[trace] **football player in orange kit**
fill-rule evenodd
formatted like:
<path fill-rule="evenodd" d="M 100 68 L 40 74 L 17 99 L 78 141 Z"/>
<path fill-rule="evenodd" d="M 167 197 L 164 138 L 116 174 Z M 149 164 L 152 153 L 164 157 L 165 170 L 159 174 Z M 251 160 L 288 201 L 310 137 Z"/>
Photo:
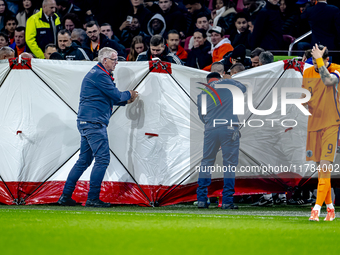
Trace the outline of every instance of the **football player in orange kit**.
<path fill-rule="evenodd" d="M 335 217 L 335 212 L 331 197 L 331 180 L 332 164 L 335 160 L 340 122 L 340 105 L 338 92 L 338 88 L 340 73 L 340 66 L 329 62 L 328 51 L 326 47 L 315 45 L 312 50 L 313 62 L 314 66 L 306 69 L 303 75 L 303 83 L 302 87 L 309 90 L 311 94 L 311 98 L 307 103 L 310 114 L 308 121 L 308 130 L 306 152 L 307 161 L 315 161 L 318 165 L 318 177 L 317 198 L 316 203 L 311 213 L 309 221 L 319 221 L 320 209 L 325 201 L 327 208 L 327 215 L 324 221 L 333 221 Z"/>

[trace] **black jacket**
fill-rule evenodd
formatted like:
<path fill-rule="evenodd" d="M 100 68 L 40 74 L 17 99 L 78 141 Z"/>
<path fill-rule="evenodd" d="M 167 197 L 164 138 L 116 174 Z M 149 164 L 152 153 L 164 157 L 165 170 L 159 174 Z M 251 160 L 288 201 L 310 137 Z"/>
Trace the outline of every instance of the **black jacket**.
<path fill-rule="evenodd" d="M 109 47 L 117 51 L 118 52 L 118 56 L 122 56 L 125 57 L 125 50 L 121 48 L 121 45 L 114 41 L 110 39 L 106 36 L 104 34 L 100 33 L 100 45 L 99 50 L 105 47 Z M 85 51 L 90 60 L 92 60 L 98 56 L 98 51 L 91 52 L 91 42 L 90 38 L 87 37 L 84 41 L 81 48 Z M 85 57 L 84 57 L 79 60 L 85 59 Z"/>
<path fill-rule="evenodd" d="M 339 43 L 340 33 L 340 11 L 338 7 L 322 2 L 319 2 L 314 6 L 307 8 L 301 16 L 302 19 L 307 19 L 312 30 L 312 40 L 311 42 L 313 46 L 316 43 L 320 43 L 328 48 L 328 49 L 332 50 L 336 49 Z"/>
<path fill-rule="evenodd" d="M 207 39 L 204 44 L 197 48 L 191 48 L 193 49 L 189 52 L 188 57 L 186 61 L 186 66 L 193 67 L 193 68 L 202 69 L 207 66 L 209 66 L 212 62 L 212 58 L 211 54 L 207 53 L 211 50 L 211 44 Z"/>
<path fill-rule="evenodd" d="M 250 31 L 247 29 L 245 32 L 239 33 L 236 28 L 232 31 L 230 38 L 231 44 L 234 48 L 238 45 L 243 44 L 248 49 L 250 49 L 249 41 L 249 37 Z"/>
<path fill-rule="evenodd" d="M 64 50 L 58 49 L 58 53 L 60 53 L 64 60 L 79 60 L 86 59 L 86 58 L 82 51 L 78 49 L 81 48 L 75 43 L 73 41 L 70 47 L 66 47 Z"/>
<path fill-rule="evenodd" d="M 187 27 L 186 29 L 187 22 L 185 17 L 177 5 L 173 2 L 173 3 L 169 11 L 170 12 L 165 13 L 161 10 L 158 12 L 164 17 L 166 24 L 166 30 L 168 31 L 174 29 L 180 32 L 186 33 Z"/>
<path fill-rule="evenodd" d="M 165 46 L 165 48 L 163 52 L 159 58 L 163 61 L 176 64 L 183 65 L 183 62 L 179 59 L 177 55 L 171 52 L 167 46 Z M 151 61 L 152 59 L 152 57 L 150 49 L 147 49 L 149 50 L 143 52 L 138 55 L 136 61 Z"/>
<path fill-rule="evenodd" d="M 274 5 L 269 2 L 266 2 L 266 6 L 259 11 L 256 18 L 253 32 L 250 37 L 250 43 L 251 49 L 255 49 L 256 47 L 260 47 L 266 50 L 277 50 L 281 49 L 283 42 L 283 36 L 281 26 L 282 28 L 282 21 L 280 15 L 280 9 L 278 5 Z"/>

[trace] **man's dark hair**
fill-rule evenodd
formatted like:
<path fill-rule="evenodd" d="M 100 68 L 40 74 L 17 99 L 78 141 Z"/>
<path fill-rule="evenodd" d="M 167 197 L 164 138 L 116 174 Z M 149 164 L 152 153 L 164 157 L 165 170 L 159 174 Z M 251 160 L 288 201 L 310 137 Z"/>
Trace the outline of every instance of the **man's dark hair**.
<path fill-rule="evenodd" d="M 329 52 L 327 47 L 325 51 L 323 54 L 322 58 L 325 59 L 328 57 L 329 57 Z M 321 45 L 318 45 L 318 48 L 321 50 L 323 50 L 325 46 Z"/>
<path fill-rule="evenodd" d="M 209 74 L 208 74 L 206 78 L 207 78 L 207 80 L 208 84 L 211 80 L 212 79 L 216 80 L 217 78 L 218 80 L 221 79 L 221 75 L 217 72 L 213 72 Z"/>
<path fill-rule="evenodd" d="M 244 65 L 241 63 L 235 63 L 235 64 L 231 66 L 230 71 L 233 72 L 233 71 L 238 73 L 239 72 L 244 71 L 245 69 Z"/>
<path fill-rule="evenodd" d="M 304 54 L 305 55 L 307 59 L 312 58 L 312 54 L 310 53 L 312 53 L 312 49 L 309 49 L 305 51 Z"/>
<path fill-rule="evenodd" d="M 4 20 L 4 24 L 6 27 L 7 22 L 10 21 L 15 21 L 16 25 L 18 25 L 18 22 L 16 18 L 12 16 L 5 16 Z"/>
<path fill-rule="evenodd" d="M 59 30 L 58 34 L 63 35 L 68 34 L 71 38 L 71 32 L 69 30 L 65 29 L 64 29 L 60 31 Z"/>
<path fill-rule="evenodd" d="M 51 43 L 49 45 L 48 43 L 45 47 L 45 53 L 46 51 L 49 47 L 54 48 L 58 49 L 57 48 L 57 46 L 55 44 Z"/>
<path fill-rule="evenodd" d="M 196 17 L 196 22 L 197 20 L 198 19 L 204 17 L 206 17 L 209 22 L 209 18 L 207 17 L 208 16 L 203 13 L 204 12 L 199 12 L 201 13 L 198 13 Z"/>
<path fill-rule="evenodd" d="M 103 23 L 103 25 L 102 23 L 100 27 L 105 26 L 110 26 L 111 31 L 112 30 L 112 26 L 108 23 Z"/>
<path fill-rule="evenodd" d="M 15 31 L 20 32 L 24 31 L 25 33 L 25 27 L 21 26 L 19 26 L 15 28 Z"/>
<path fill-rule="evenodd" d="M 257 48 L 256 48 L 251 52 L 250 57 L 253 58 L 260 55 L 261 53 L 265 51 L 265 50 L 259 47 Z"/>
<path fill-rule="evenodd" d="M 274 62 L 274 57 L 272 53 L 268 51 L 266 51 L 262 52 L 259 56 L 259 63 L 263 65 L 268 64 Z"/>
<path fill-rule="evenodd" d="M 238 21 L 237 20 L 237 19 L 242 18 L 246 19 L 246 21 L 249 21 L 249 16 L 244 12 L 240 12 L 236 14 L 234 18 L 234 22 Z"/>
<path fill-rule="evenodd" d="M 153 46 L 157 46 L 161 44 L 165 45 L 163 44 L 165 44 L 164 42 L 164 38 L 160 35 L 156 34 L 158 35 L 153 35 L 150 41 L 150 45 Z"/>
<path fill-rule="evenodd" d="M 180 35 L 178 31 L 174 29 L 173 29 L 168 32 L 167 39 L 169 38 L 168 35 L 171 34 L 177 34 L 180 38 Z"/>
<path fill-rule="evenodd" d="M 94 26 L 95 24 L 99 29 L 99 25 L 97 21 L 90 21 L 86 23 L 86 29 Z"/>
<path fill-rule="evenodd" d="M 197 3 L 202 4 L 202 0 L 183 0 L 183 4 L 185 5 L 189 4 L 192 5 Z"/>
<path fill-rule="evenodd" d="M 73 13 L 67 13 L 64 17 L 63 15 L 62 21 L 61 23 L 63 27 L 65 27 L 65 23 L 67 19 L 71 20 L 74 24 L 76 29 L 77 28 L 81 28 L 82 26 L 81 27 L 81 22 L 78 16 L 79 15 L 77 15 Z"/>
<path fill-rule="evenodd" d="M 202 29 L 196 29 L 194 32 L 194 33 L 197 32 L 201 33 L 203 37 L 203 38 L 207 38 L 206 30 Z"/>

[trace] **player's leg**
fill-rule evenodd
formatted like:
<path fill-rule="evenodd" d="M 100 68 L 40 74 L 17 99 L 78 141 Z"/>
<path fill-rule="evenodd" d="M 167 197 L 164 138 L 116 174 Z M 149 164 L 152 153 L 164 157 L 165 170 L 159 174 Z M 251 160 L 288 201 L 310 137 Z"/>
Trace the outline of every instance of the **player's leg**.
<path fill-rule="evenodd" d="M 208 198 L 208 187 L 211 183 L 211 177 L 210 168 L 214 166 L 216 155 L 219 149 L 220 145 L 217 134 L 216 129 L 212 130 L 204 131 L 203 158 L 201 162 L 201 167 L 200 165 L 199 173 L 197 193 L 198 208 L 207 208 L 208 206 L 207 202 Z"/>

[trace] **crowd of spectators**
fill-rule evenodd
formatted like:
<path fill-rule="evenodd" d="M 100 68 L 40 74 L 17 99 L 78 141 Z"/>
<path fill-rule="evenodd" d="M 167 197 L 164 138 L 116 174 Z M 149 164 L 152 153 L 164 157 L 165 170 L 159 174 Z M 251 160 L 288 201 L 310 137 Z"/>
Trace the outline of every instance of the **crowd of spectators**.
<path fill-rule="evenodd" d="M 293 0 L 131 0 L 124 1 L 112 0 L 7 0 L 0 0 L 0 48 L 8 46 L 14 50 L 15 57 L 26 52 L 36 58 L 71 60 L 95 60 L 99 50 L 104 47 L 111 47 L 117 51 L 120 60 L 135 61 L 145 61 L 156 57 L 174 63 L 209 71 L 213 62 L 221 61 L 227 74 L 230 74 L 232 66 L 240 62 L 246 69 L 258 66 L 260 62 L 259 57 L 262 52 L 272 53 L 287 50 L 292 38 L 296 38 L 311 30 L 313 35 L 301 41 L 296 45 L 296 49 L 302 52 L 310 48 L 315 43 L 320 43 L 332 50 L 340 50 L 340 12 L 337 1 Z M 266 58 L 270 55 L 263 54 Z"/>

